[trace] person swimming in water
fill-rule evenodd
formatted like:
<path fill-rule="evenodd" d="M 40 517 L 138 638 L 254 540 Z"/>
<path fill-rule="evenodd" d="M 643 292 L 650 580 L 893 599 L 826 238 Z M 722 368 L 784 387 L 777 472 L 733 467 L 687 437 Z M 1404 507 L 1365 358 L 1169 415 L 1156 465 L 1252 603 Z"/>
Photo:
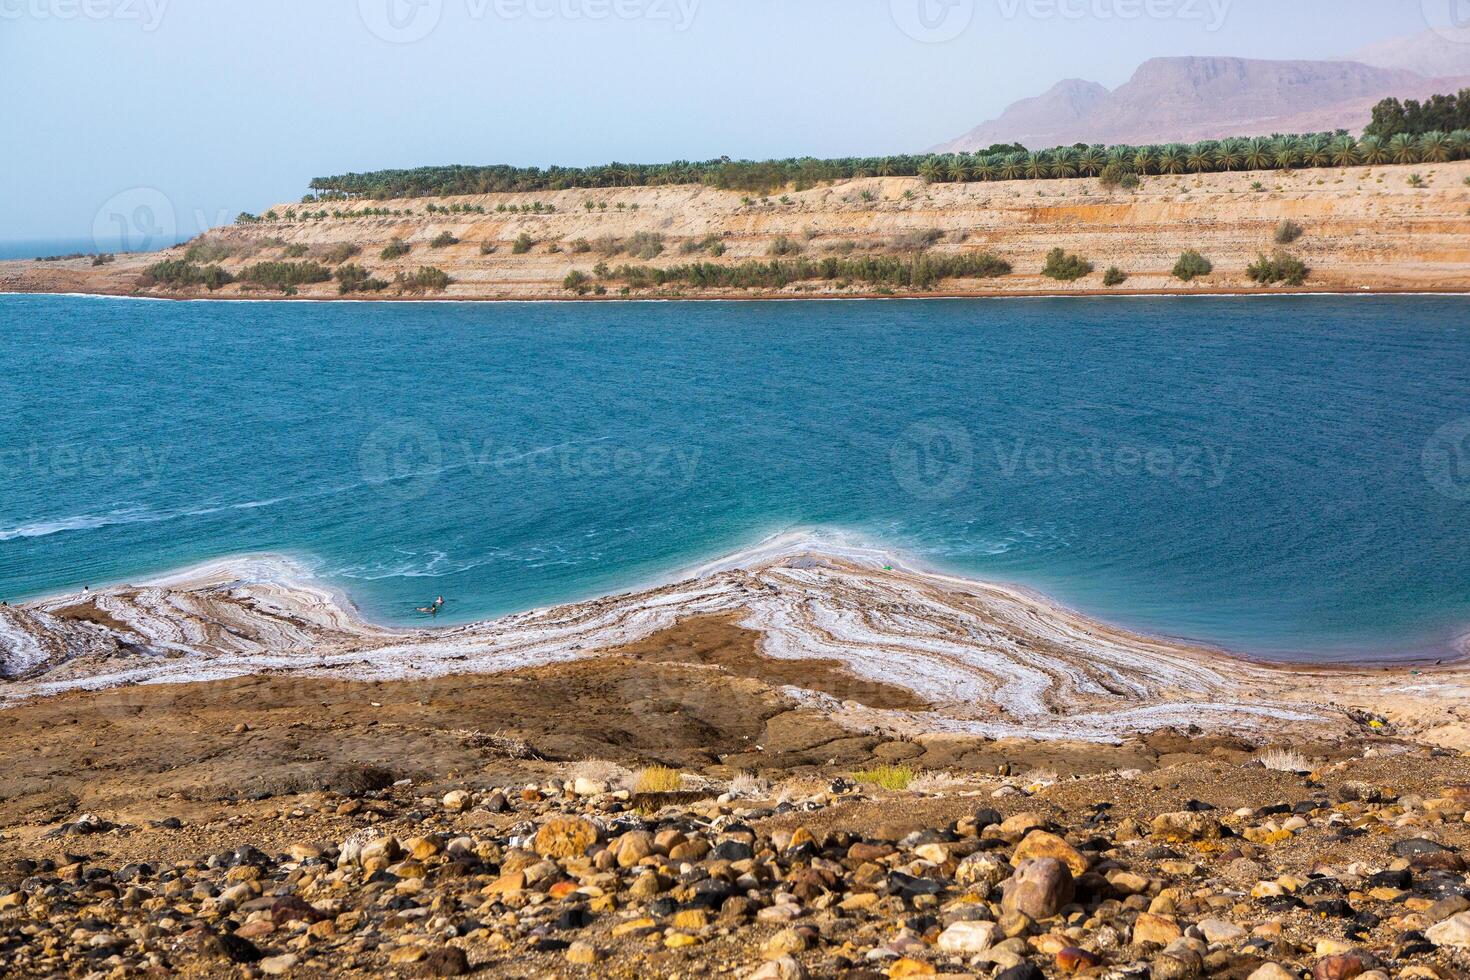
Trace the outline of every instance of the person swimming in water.
<path fill-rule="evenodd" d="M 430 615 L 436 617 L 440 609 L 445 603 L 443 595 L 437 597 L 433 603 L 429 606 L 423 607 L 419 607 L 415 610 L 422 614 Z"/>

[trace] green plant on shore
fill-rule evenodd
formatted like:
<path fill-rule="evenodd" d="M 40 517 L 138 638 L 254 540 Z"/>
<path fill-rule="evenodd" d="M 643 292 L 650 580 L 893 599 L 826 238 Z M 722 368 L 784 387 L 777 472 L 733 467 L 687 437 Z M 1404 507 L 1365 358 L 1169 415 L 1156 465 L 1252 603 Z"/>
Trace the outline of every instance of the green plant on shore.
<path fill-rule="evenodd" d="M 436 267 L 422 266 L 413 274 L 398 273 L 395 278 L 395 283 L 400 293 L 407 292 L 413 293 L 442 291 L 454 281 L 444 272 Z"/>
<path fill-rule="evenodd" d="M 142 274 L 141 283 L 145 288 L 160 285 L 176 288 L 184 288 L 202 285 L 210 291 L 214 291 L 236 280 L 232 275 L 217 264 L 203 266 L 183 260 L 166 260 L 150 266 Z"/>
<path fill-rule="evenodd" d="M 346 264 L 337 268 L 333 276 L 337 280 L 339 294 L 345 295 L 357 292 L 376 292 L 385 289 L 390 285 L 387 281 L 374 277 L 362 266 L 355 264 Z"/>
<path fill-rule="evenodd" d="M 412 247 L 400 238 L 394 237 L 389 243 L 380 253 L 380 258 L 385 261 L 391 261 L 401 257 L 410 253 Z"/>
<path fill-rule="evenodd" d="M 1269 258 L 1263 253 L 1259 255 L 1257 260 L 1247 267 L 1247 274 L 1250 279 L 1260 285 L 1271 285 L 1279 282 L 1289 286 L 1299 286 L 1303 284 L 1310 272 L 1309 267 L 1299 259 L 1284 251 L 1278 251 Z"/>
<path fill-rule="evenodd" d="M 847 280 L 891 288 L 896 287 L 923 290 L 933 289 L 942 280 L 956 278 L 988 278 L 1006 275 L 1013 271 L 1010 264 L 991 254 L 940 255 L 921 253 L 911 256 L 885 255 L 842 258 L 834 255 L 814 260 L 804 258 L 764 261 L 750 261 L 731 265 L 703 262 L 666 267 L 622 265 L 610 277 L 622 280 L 632 290 L 682 285 L 701 290 L 716 288 L 753 289 L 779 289 L 802 281 L 821 280 L 832 282 Z"/>
<path fill-rule="evenodd" d="M 442 248 L 458 244 L 460 240 L 448 231 L 444 231 L 431 240 L 429 244 L 431 248 Z"/>
<path fill-rule="evenodd" d="M 526 232 L 522 232 L 514 241 L 512 245 L 512 252 L 517 255 L 529 253 L 535 244 L 535 240 Z"/>
<path fill-rule="evenodd" d="M 1090 274 L 1094 268 L 1092 264 L 1076 254 L 1069 254 L 1059 247 L 1051 250 L 1048 254 L 1041 274 L 1059 281 L 1074 281 Z"/>
<path fill-rule="evenodd" d="M 314 261 L 294 262 L 276 261 L 257 263 L 246 268 L 239 274 L 240 280 L 254 285 L 283 291 L 292 290 L 302 285 L 328 281 L 333 276 L 326 268 Z"/>
<path fill-rule="evenodd" d="M 1128 277 L 1118 266 L 1110 266 L 1105 272 L 1102 281 L 1103 285 L 1107 287 L 1112 287 L 1123 284 Z"/>
<path fill-rule="evenodd" d="M 1298 223 L 1289 219 L 1285 219 L 1278 224 L 1273 235 L 1274 242 L 1279 245 L 1291 244 L 1300 238 L 1304 233 L 1303 227 Z"/>
<path fill-rule="evenodd" d="M 1212 272 L 1213 267 L 1211 262 L 1197 251 L 1191 249 L 1183 252 L 1173 268 L 1172 275 L 1180 280 L 1188 282 L 1198 277 L 1208 275 Z"/>

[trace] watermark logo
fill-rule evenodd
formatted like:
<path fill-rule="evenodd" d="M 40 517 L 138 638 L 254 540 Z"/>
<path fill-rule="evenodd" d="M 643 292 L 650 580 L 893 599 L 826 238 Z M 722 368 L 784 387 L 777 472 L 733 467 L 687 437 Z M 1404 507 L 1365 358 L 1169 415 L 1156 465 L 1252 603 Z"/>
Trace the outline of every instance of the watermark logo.
<path fill-rule="evenodd" d="M 51 20 L 67 22 L 80 20 L 98 22 L 105 21 L 136 22 L 144 32 L 155 32 L 161 25 L 167 9 L 168 0 L 0 0 L 0 21 L 28 19 L 43 21 Z"/>
<path fill-rule="evenodd" d="M 438 482 L 443 469 L 444 453 L 437 432 L 421 422 L 410 420 L 397 420 L 378 427 L 364 441 L 359 454 L 359 466 L 363 479 L 394 499 L 405 501 L 420 499 L 429 493 Z"/>
<path fill-rule="evenodd" d="M 1422 0 L 1422 7 L 1426 23 L 1437 34 L 1446 39 L 1459 44 L 1470 44 L 1470 0 Z"/>
<path fill-rule="evenodd" d="M 1108 21 L 1169 20 L 1200 23 L 1210 33 L 1219 31 L 1226 22 L 1234 0 L 996 0 L 1003 19 L 1013 20 L 1023 17 L 1031 20 Z"/>
<path fill-rule="evenodd" d="M 108 199 L 96 212 L 93 227 L 93 243 L 98 251 L 153 251 L 172 245 L 177 241 L 178 227 L 175 209 L 169 198 L 154 187 L 135 187 L 121 192 Z"/>
<path fill-rule="evenodd" d="M 975 0 L 890 0 L 890 13 L 895 25 L 907 35 L 918 42 L 936 44 L 952 41 L 965 32 L 973 21 L 975 14 Z"/>
<path fill-rule="evenodd" d="M 475 23 L 487 20 L 510 23 L 519 22 L 637 20 L 669 23 L 675 32 L 685 32 L 693 26 L 701 0 L 462 0 L 464 17 Z M 429 36 L 440 24 L 444 16 L 444 0 L 359 0 L 359 17 L 372 34 L 389 43 L 402 44 L 417 42 Z"/>
<path fill-rule="evenodd" d="M 1470 501 L 1470 418 L 1463 418 L 1440 427 L 1427 441 L 1422 452 L 1423 472 L 1428 483 L 1440 495 L 1456 501 Z"/>
<path fill-rule="evenodd" d="M 893 474 L 900 487 L 911 496 L 926 500 L 944 500 L 952 497 L 969 484 L 974 465 L 974 451 L 972 439 L 963 426 L 947 419 L 934 419 L 909 425 L 890 448 L 889 459 Z"/>
<path fill-rule="evenodd" d="M 412 43 L 422 40 L 437 28 L 443 14 L 443 0 L 358 0 L 360 19 L 371 33 L 387 43 L 402 44 Z"/>

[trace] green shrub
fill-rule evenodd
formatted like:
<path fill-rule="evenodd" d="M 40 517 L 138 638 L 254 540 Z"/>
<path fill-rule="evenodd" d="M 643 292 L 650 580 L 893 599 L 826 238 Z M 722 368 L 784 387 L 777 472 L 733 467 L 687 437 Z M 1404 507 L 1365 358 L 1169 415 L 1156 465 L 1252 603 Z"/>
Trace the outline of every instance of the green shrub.
<path fill-rule="evenodd" d="M 234 277 L 218 265 L 201 266 L 184 260 L 171 260 L 157 263 L 145 269 L 142 279 L 143 286 L 163 285 L 180 288 L 202 285 L 212 292 L 234 281 Z"/>
<path fill-rule="evenodd" d="M 338 283 L 339 293 L 344 295 L 356 292 L 374 292 L 386 289 L 389 284 L 385 281 L 371 276 L 368 270 L 357 264 L 341 265 L 335 272 L 334 277 Z"/>
<path fill-rule="evenodd" d="M 1183 281 L 1188 282 L 1200 276 L 1209 275 L 1213 269 L 1212 263 L 1197 251 L 1192 249 L 1182 253 L 1172 271 L 1173 276 Z"/>
<path fill-rule="evenodd" d="M 536 242 L 528 233 L 523 232 L 513 241 L 512 252 L 517 255 L 529 253 Z"/>
<path fill-rule="evenodd" d="M 1128 278 L 1126 274 L 1116 266 L 1111 266 L 1105 271 L 1102 282 L 1105 287 L 1113 287 L 1122 284 Z"/>
<path fill-rule="evenodd" d="M 1284 251 L 1278 250 L 1271 258 L 1261 253 L 1256 261 L 1247 267 L 1247 275 L 1253 281 L 1261 285 L 1269 285 L 1279 282 L 1291 286 L 1299 286 L 1303 284 L 1310 272 L 1309 267 L 1299 259 Z"/>
<path fill-rule="evenodd" d="M 620 254 L 624 247 L 622 241 L 613 236 L 608 235 L 599 237 L 592 243 L 594 251 L 601 256 L 610 257 Z"/>
<path fill-rule="evenodd" d="M 406 255 L 410 253 L 412 247 L 401 239 L 395 237 L 390 242 L 380 253 L 380 258 L 385 261 L 391 261 Z"/>
<path fill-rule="evenodd" d="M 591 244 L 584 238 L 578 238 L 571 243 L 571 251 L 575 254 L 580 254 L 589 253 L 592 249 Z"/>
<path fill-rule="evenodd" d="M 331 279 L 331 273 L 316 261 L 294 262 L 275 261 L 258 263 L 248 267 L 240 273 L 240 280 L 256 285 L 283 291 L 305 284 L 324 282 Z"/>
<path fill-rule="evenodd" d="M 611 275 L 622 280 L 631 288 L 643 289 L 669 286 L 687 286 L 697 289 L 720 288 L 780 288 L 807 280 L 852 281 L 884 286 L 928 290 L 943 280 L 953 278 L 988 278 L 1006 275 L 1012 271 L 1010 264 L 990 254 L 946 255 L 921 253 L 911 256 L 888 255 L 845 258 L 830 256 L 817 260 L 808 259 L 753 261 L 732 265 L 703 262 L 664 268 L 623 265 Z"/>
<path fill-rule="evenodd" d="M 97 267 L 115 262 L 115 255 L 112 253 L 99 253 L 92 257 L 92 266 Z"/>
<path fill-rule="evenodd" d="M 584 273 L 577 270 L 573 270 L 566 275 L 563 281 L 563 288 L 569 291 L 574 291 L 580 294 L 584 294 L 588 291 L 590 281 L 588 276 Z"/>
<path fill-rule="evenodd" d="M 398 273 L 395 279 L 395 283 L 401 292 L 416 292 L 443 291 L 453 280 L 443 271 L 435 267 L 423 266 L 411 274 Z"/>
<path fill-rule="evenodd" d="M 1042 271 L 1042 275 L 1061 281 L 1075 281 L 1093 272 L 1093 265 L 1076 254 L 1068 254 L 1061 248 L 1054 248 L 1048 254 Z"/>
<path fill-rule="evenodd" d="M 1304 233 L 1304 228 L 1294 220 L 1287 219 L 1280 222 L 1276 227 L 1273 237 L 1276 244 L 1281 245 L 1291 244 L 1300 238 Z"/>
<path fill-rule="evenodd" d="M 498 246 L 490 241 L 485 241 L 480 243 L 479 252 L 482 256 L 494 254 L 498 251 Z"/>
<path fill-rule="evenodd" d="M 289 244 L 284 248 L 283 253 L 284 257 L 294 259 L 304 257 L 308 251 L 308 247 L 303 244 Z"/>
<path fill-rule="evenodd" d="M 460 240 L 448 231 L 444 231 L 429 242 L 430 248 L 441 248 L 457 244 Z"/>
<path fill-rule="evenodd" d="M 338 243 L 314 250 L 314 256 L 331 265 L 339 265 L 361 253 L 361 247 L 351 243 Z"/>
<path fill-rule="evenodd" d="M 1118 189 L 1135 190 L 1139 185 L 1139 179 L 1137 173 L 1126 164 L 1118 162 L 1109 162 L 1099 173 L 1098 177 L 1100 186 L 1107 190 Z"/>
<path fill-rule="evenodd" d="M 664 251 L 664 235 L 654 232 L 638 232 L 631 237 L 627 244 L 627 250 L 630 255 L 636 258 L 647 260 L 657 257 Z"/>
<path fill-rule="evenodd" d="M 773 240 L 767 250 L 768 255 L 780 257 L 802 254 L 803 247 L 782 234 Z"/>

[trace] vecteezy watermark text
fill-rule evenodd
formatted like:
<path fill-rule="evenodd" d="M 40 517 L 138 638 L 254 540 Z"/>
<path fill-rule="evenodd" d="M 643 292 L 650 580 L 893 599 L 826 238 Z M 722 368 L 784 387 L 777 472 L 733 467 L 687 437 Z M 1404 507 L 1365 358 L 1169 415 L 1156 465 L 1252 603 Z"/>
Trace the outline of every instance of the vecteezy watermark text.
<path fill-rule="evenodd" d="M 96 21 L 137 21 L 145 33 L 155 31 L 161 25 L 169 0 L 0 0 L 0 20 L 19 20 L 23 19 L 69 21 L 83 20 Z"/>
<path fill-rule="evenodd" d="M 979 488 L 986 481 L 1091 479 L 1096 480 L 1141 479 L 1169 480 L 1185 487 L 1216 489 L 1226 481 L 1234 459 L 1232 448 L 1197 443 L 1141 444 L 1102 440 L 1044 442 L 1026 437 L 980 439 L 955 420 L 936 418 L 910 424 L 889 447 L 889 463 L 897 484 L 907 494 L 925 500 L 945 500 Z"/>
<path fill-rule="evenodd" d="M 668 24 L 677 33 L 692 28 L 701 0 L 451 0 L 462 5 L 469 21 L 582 21 L 637 20 Z M 377 37 L 391 43 L 411 43 L 424 39 L 440 25 L 447 0 L 359 0 L 359 11 L 363 24 Z"/>
<path fill-rule="evenodd" d="M 1219 31 L 1227 19 L 1233 0 L 996 0 L 1001 16 L 1009 20 L 1024 17 L 1037 20 L 1107 21 L 1164 20 L 1197 21 L 1209 32 Z"/>
<path fill-rule="evenodd" d="M 99 442 L 86 442 L 44 446 L 36 442 L 22 448 L 0 450 L 0 479 L 45 478 L 62 480 L 120 478 L 147 485 L 159 483 L 172 451 L 169 446 L 114 444 Z"/>
<path fill-rule="evenodd" d="M 623 445 L 609 439 L 573 440 L 551 446 L 533 447 L 508 443 L 486 438 L 443 438 L 427 424 L 414 420 L 398 420 L 378 427 L 365 439 L 359 454 L 359 469 L 365 481 L 399 500 L 417 499 L 429 494 L 446 474 L 456 473 L 518 481 L 636 478 L 644 482 L 689 486 L 695 477 L 702 453 L 698 447 L 659 445 Z"/>

